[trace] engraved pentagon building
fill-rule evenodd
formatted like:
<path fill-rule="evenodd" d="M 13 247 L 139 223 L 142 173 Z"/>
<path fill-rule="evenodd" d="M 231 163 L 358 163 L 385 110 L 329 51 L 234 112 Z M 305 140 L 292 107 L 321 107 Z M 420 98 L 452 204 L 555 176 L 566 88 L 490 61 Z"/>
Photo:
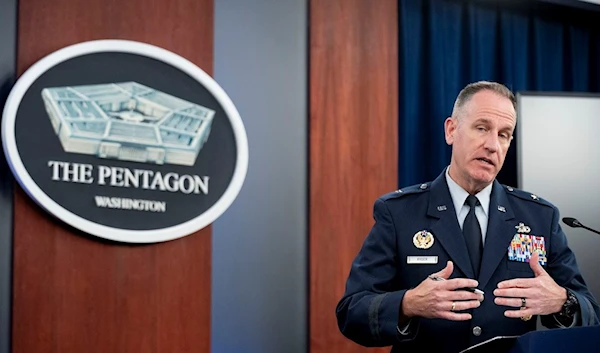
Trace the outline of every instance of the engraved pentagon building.
<path fill-rule="evenodd" d="M 128 161 L 162 164 L 194 165 L 198 154 L 209 136 L 215 111 L 170 95 L 135 82 L 46 88 L 42 90 L 42 96 L 54 130 L 66 152 L 95 155 L 101 158 L 110 158 Z"/>

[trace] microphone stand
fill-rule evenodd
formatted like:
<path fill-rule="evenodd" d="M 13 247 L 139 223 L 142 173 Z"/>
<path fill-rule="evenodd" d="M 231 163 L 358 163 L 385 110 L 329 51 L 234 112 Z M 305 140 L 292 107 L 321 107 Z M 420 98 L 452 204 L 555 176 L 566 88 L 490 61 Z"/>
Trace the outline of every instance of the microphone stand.
<path fill-rule="evenodd" d="M 576 219 L 574 218 L 563 218 L 563 222 L 571 227 L 575 228 L 580 227 L 588 230 L 597 234 L 600 234 L 600 232 L 594 229 L 588 227 L 584 225 Z"/>

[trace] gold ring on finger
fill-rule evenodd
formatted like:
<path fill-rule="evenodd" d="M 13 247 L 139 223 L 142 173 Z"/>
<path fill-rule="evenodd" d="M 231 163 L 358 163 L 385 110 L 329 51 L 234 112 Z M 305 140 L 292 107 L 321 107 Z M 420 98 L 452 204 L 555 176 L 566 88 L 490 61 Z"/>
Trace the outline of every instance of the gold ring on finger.
<path fill-rule="evenodd" d="M 525 310 L 526 308 L 526 302 L 525 298 L 521 298 L 521 302 L 522 306 L 521 306 L 520 310 Z M 525 321 L 529 321 L 532 317 L 532 315 L 521 316 L 521 320 Z"/>
<path fill-rule="evenodd" d="M 452 303 L 451 311 L 455 311 L 455 308 L 456 304 L 457 303 L 453 302 Z"/>
<path fill-rule="evenodd" d="M 521 316 L 521 320 L 525 321 L 529 321 L 532 317 L 532 315 L 527 315 L 522 317 Z"/>

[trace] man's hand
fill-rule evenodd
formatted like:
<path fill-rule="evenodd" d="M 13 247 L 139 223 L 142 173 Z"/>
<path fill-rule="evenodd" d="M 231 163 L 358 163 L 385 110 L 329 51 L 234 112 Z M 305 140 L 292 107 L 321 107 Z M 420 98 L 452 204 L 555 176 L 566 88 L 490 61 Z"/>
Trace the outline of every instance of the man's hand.
<path fill-rule="evenodd" d="M 448 279 L 451 275 L 453 271 L 453 263 L 448 261 L 447 266 L 439 272 L 433 274 L 428 278 L 423 281 L 416 287 L 406 292 L 402 302 L 402 311 L 404 315 L 408 317 L 441 318 L 457 321 L 470 320 L 472 314 L 459 312 L 478 307 L 483 299 L 483 295 L 457 289 L 469 287 L 475 288 L 479 283 L 475 280 L 462 278 Z M 430 278 L 436 276 L 445 280 L 437 281 Z"/>
<path fill-rule="evenodd" d="M 508 280 L 499 283 L 497 288 L 493 293 L 496 297 L 494 301 L 496 305 L 500 305 L 519 308 L 519 310 L 508 310 L 504 313 L 506 317 L 515 318 L 526 317 L 530 315 L 544 315 L 556 313 L 560 311 L 567 298 L 567 292 L 565 288 L 561 287 L 553 280 L 539 263 L 539 255 L 536 251 L 531 257 L 529 263 L 535 277 L 525 279 L 521 278 Z"/>

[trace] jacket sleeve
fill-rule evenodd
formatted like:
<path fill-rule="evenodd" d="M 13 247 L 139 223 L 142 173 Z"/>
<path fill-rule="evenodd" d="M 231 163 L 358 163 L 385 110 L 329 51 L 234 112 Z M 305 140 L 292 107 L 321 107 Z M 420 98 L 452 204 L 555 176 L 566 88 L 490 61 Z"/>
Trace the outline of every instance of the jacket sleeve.
<path fill-rule="evenodd" d="M 579 270 L 574 254 L 568 245 L 566 236 L 559 224 L 559 213 L 555 206 L 554 209 L 552 223 L 552 229 L 550 253 L 548 256 L 548 261 L 547 271 L 557 284 L 572 291 L 577 298 L 579 303 L 579 309 L 576 320 L 576 325 L 587 326 L 599 324 L 600 308 L 595 298 L 588 289 L 584 280 Z M 543 325 L 549 328 L 563 327 L 555 318 L 553 315 L 546 315 L 541 317 L 541 321 Z"/>
<path fill-rule="evenodd" d="M 340 331 L 348 338 L 361 345 L 371 347 L 392 345 L 396 343 L 414 338 L 418 328 L 418 319 L 414 318 L 402 336 L 399 332 L 398 323 L 400 307 L 406 290 L 398 288 L 398 257 L 396 235 L 392 217 L 384 200 L 378 199 L 374 205 L 374 224 L 352 264 L 346 284 L 345 292 L 338 304 L 336 310 L 337 321 Z"/>

